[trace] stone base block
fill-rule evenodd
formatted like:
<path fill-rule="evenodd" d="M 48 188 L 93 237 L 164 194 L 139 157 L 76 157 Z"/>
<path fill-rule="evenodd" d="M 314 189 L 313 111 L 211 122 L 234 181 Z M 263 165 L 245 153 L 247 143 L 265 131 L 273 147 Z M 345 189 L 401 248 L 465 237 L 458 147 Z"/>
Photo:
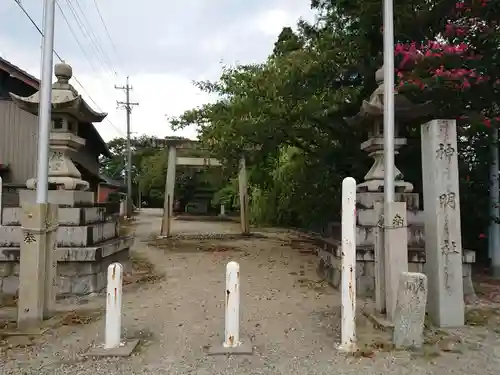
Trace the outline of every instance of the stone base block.
<path fill-rule="evenodd" d="M 59 225 L 64 226 L 81 226 L 95 223 L 99 223 L 116 220 L 118 212 L 114 213 L 113 207 L 108 207 L 109 205 L 104 204 L 98 207 L 60 207 L 58 211 L 58 217 Z M 16 226 L 20 225 L 21 209 L 20 207 L 4 207 L 2 214 L 2 226 Z"/>
<path fill-rule="evenodd" d="M 377 225 L 376 215 L 374 209 L 358 209 L 356 213 L 357 213 L 357 225 L 364 226 L 373 226 Z M 413 226 L 419 227 L 420 231 L 424 230 L 423 229 L 424 223 L 424 215 L 423 211 L 407 211 L 406 216 L 407 214 L 407 219 L 408 225 Z"/>
<path fill-rule="evenodd" d="M 375 202 L 384 202 L 384 192 L 360 192 L 356 194 L 356 202 L 358 208 L 369 209 L 373 209 Z M 406 202 L 407 210 L 411 211 L 415 211 L 419 210 L 419 193 L 404 193 L 396 192 L 394 198 L 396 202 Z"/>
<path fill-rule="evenodd" d="M 79 247 L 92 246 L 101 242 L 118 237 L 118 223 L 110 221 L 80 226 L 64 226 L 60 225 L 57 229 L 57 235 L 56 239 L 58 247 L 67 247 L 72 246 Z M 22 230 L 21 226 L 2 226 L 0 229 L 0 246 L 14 247 L 19 246 L 22 239 Z"/>
<path fill-rule="evenodd" d="M 139 343 L 139 340 L 133 340 L 129 341 L 126 341 L 122 343 L 123 344 L 116 348 L 105 349 L 104 347 L 94 348 L 83 354 L 83 356 L 90 357 L 127 357 L 131 355 L 134 351 Z"/>
<path fill-rule="evenodd" d="M 106 287 L 107 267 L 114 262 L 120 262 L 127 270 L 129 255 L 129 250 L 133 242 L 131 237 L 121 237 L 104 242 L 95 247 L 75 248 L 57 248 L 56 255 L 58 260 L 57 271 L 57 294 L 58 298 L 77 295 L 81 296 L 104 291 Z M 1 293 L 8 295 L 16 295 L 19 287 L 19 263 L 20 249 L 15 247 L 0 247 L 0 281 Z"/>
<path fill-rule="evenodd" d="M 208 349 L 206 354 L 210 356 L 213 355 L 253 355 L 253 346 L 250 338 L 247 336 L 241 340 L 241 344 L 237 347 L 224 347 L 222 343 L 215 343 L 214 345 L 210 345 L 209 349 Z"/>
<path fill-rule="evenodd" d="M 48 202 L 59 205 L 72 207 L 79 206 L 89 206 L 93 205 L 95 197 L 94 196 L 94 192 L 90 191 L 66 190 L 48 190 Z M 34 203 L 36 200 L 36 191 L 27 189 L 25 190 L 19 190 L 19 198 L 22 205 L 23 202 L 30 203 Z"/>
<path fill-rule="evenodd" d="M 375 236 L 374 225 L 356 225 L 356 244 L 361 247 L 366 246 L 372 246 L 375 240 Z M 408 246 L 413 247 L 423 247 L 425 243 L 424 232 L 424 225 L 408 225 L 406 229 L 407 229 Z"/>

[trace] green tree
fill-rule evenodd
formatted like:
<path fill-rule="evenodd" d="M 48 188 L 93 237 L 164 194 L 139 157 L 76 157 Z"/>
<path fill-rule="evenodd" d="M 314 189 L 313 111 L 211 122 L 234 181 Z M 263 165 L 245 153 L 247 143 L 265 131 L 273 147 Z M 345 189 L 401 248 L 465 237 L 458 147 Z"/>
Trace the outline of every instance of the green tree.
<path fill-rule="evenodd" d="M 251 192 L 251 211 L 256 222 L 307 227 L 322 227 L 325 222 L 337 219 L 340 213 L 340 180 L 349 175 L 361 180 L 371 163 L 358 146 L 367 138 L 367 129 L 349 127 L 344 119 L 356 114 L 362 103 L 376 89 L 375 72 L 382 64 L 382 1 L 312 0 L 311 5 L 317 11 L 318 23 L 298 22 L 297 33 L 285 27 L 276 41 L 272 54 L 260 64 L 225 67 L 218 81 L 195 83 L 202 90 L 219 96 L 217 101 L 188 111 L 172 122 L 174 129 L 195 123 L 199 125 L 201 142 L 226 163 L 228 174 L 235 173 L 238 159 L 243 154 L 247 159 Z M 487 174 L 484 167 L 488 160 L 484 128 L 463 126 L 461 130 L 460 148 L 461 190 L 463 221 L 472 225 L 466 232 L 464 246 L 479 247 L 472 239 L 485 229 L 483 224 L 487 218 L 485 206 L 478 210 L 473 205 L 487 197 Z M 397 44 L 420 45 L 443 37 L 448 23 L 465 20 L 452 9 L 473 1 L 425 0 L 412 0 L 395 5 L 395 40 Z M 407 91 L 411 99 L 420 102 L 434 98 L 440 107 L 453 109 L 440 115 L 452 116 L 459 107 L 468 108 L 474 99 L 478 107 L 496 112 L 498 93 L 493 89 L 465 96 L 452 87 L 446 87 L 446 95 L 435 86 L 428 92 Z M 482 48 L 483 60 L 474 60 L 475 69 L 498 77 L 498 2 L 489 0 L 482 11 L 488 16 L 473 27 L 479 27 L 484 20 L 495 26 L 492 33 L 464 41 Z M 398 158 L 398 165 L 419 190 L 421 183 L 419 127 L 404 123 L 403 133 L 409 138 L 409 144 Z M 230 184 L 218 194 L 222 197 L 231 197 L 235 190 Z M 408 73 L 415 74 L 428 68 L 427 62 Z M 463 65 L 464 59 L 453 59 L 449 63 Z M 447 43 L 456 43 L 457 39 L 447 39 Z M 429 62 L 439 63 L 439 58 Z"/>

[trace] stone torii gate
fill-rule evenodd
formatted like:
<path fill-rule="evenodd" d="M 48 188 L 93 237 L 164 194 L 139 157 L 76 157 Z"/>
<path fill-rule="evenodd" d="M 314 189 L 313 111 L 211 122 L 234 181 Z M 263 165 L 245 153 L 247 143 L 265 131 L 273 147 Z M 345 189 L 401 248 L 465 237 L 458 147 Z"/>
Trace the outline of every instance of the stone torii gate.
<path fill-rule="evenodd" d="M 180 165 L 184 166 L 203 167 L 221 167 L 220 161 L 214 158 L 183 156 L 177 156 L 177 149 L 188 149 L 192 147 L 199 142 L 181 138 L 171 138 L 163 140 L 153 140 L 154 147 L 162 146 L 168 149 L 168 160 L 164 199 L 164 210 L 160 235 L 163 237 L 171 237 L 171 222 L 173 214 L 173 208 L 175 184 L 176 167 Z M 239 163 L 239 188 L 241 233 L 245 235 L 250 233 L 250 227 L 248 211 L 248 190 L 245 158 L 241 157 Z"/>

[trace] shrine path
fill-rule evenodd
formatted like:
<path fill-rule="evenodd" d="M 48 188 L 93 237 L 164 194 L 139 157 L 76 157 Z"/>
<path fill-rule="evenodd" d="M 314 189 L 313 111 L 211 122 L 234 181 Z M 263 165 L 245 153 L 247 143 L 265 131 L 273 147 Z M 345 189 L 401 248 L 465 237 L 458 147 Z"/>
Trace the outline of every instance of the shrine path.
<path fill-rule="evenodd" d="M 209 375 L 282 374 L 286 375 L 355 374 L 438 374 L 443 373 L 488 375 L 498 373 L 500 346 L 498 335 L 482 333 L 474 351 L 471 343 L 461 352 L 455 351 L 443 353 L 438 357 L 424 355 L 416 358 L 409 353 L 376 351 L 358 356 L 347 356 L 334 350 L 339 341 L 340 305 L 339 293 L 318 280 L 315 271 L 317 259 L 310 251 L 312 245 L 285 231 L 264 230 L 262 238 L 180 241 L 172 248 L 159 248 L 148 244 L 148 237 L 159 232 L 161 219 L 159 210 L 144 210 L 135 229 L 136 241 L 133 251 L 134 256 L 147 257 L 158 273 L 164 274 L 165 278 L 126 289 L 123 306 L 123 329 L 125 337 L 140 338 L 141 342 L 137 352 L 129 358 L 86 359 L 80 355 L 97 343 L 102 343 L 104 318 L 91 319 L 85 324 L 72 324 L 53 329 L 34 341 L 34 345 L 23 348 L 12 338 L 11 348 L 3 348 L 0 357 L 0 374 L 77 374 L 81 375 L 116 374 L 190 374 Z M 223 329 L 225 264 L 232 260 L 239 261 L 241 268 L 241 330 L 253 338 L 254 356 L 205 356 L 205 345 L 222 341 Z M 238 225 L 233 223 L 213 222 L 174 221 L 173 233 L 238 233 Z M 359 313 L 358 322 L 360 341 L 373 333 Z M 87 301 L 79 301 L 80 306 L 98 305 L 102 299 L 97 298 Z"/>

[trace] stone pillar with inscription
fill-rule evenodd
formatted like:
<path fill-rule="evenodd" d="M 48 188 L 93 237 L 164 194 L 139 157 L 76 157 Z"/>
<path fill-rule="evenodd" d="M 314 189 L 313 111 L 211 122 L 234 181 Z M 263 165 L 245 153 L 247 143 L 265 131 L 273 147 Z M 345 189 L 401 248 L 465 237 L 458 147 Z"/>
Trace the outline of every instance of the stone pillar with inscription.
<path fill-rule="evenodd" d="M 375 272 L 375 296 L 377 310 L 381 313 L 386 312 L 390 320 L 394 313 L 398 282 L 400 273 L 408 271 L 408 248 L 422 248 L 420 241 L 420 235 L 423 225 L 417 214 L 419 210 L 419 194 L 413 192 L 413 186 L 409 181 L 405 181 L 402 172 L 394 165 L 395 202 L 384 207 L 384 141 L 383 126 L 384 104 L 384 71 L 382 66 L 375 74 L 375 79 L 379 85 L 373 92 L 368 100 L 363 101 L 359 113 L 355 116 L 346 120 L 354 126 L 365 127 L 368 131 L 368 139 L 361 144 L 361 149 L 367 152 L 374 159 L 374 163 L 362 181 L 357 187 L 357 228 L 358 234 L 357 247 L 365 253 L 369 248 L 374 248 Z M 427 104 L 417 105 L 412 102 L 401 94 L 397 94 L 394 99 L 395 125 L 394 147 L 396 156 L 399 150 L 407 144 L 407 139 L 400 134 L 400 127 L 406 123 L 427 115 L 429 108 Z M 357 288 L 361 290 L 368 288 Z"/>
<path fill-rule="evenodd" d="M 384 257 L 385 273 L 384 277 L 385 285 L 386 316 L 389 321 L 393 321 L 396 307 L 399 279 L 401 274 L 408 271 L 408 232 L 407 225 L 406 202 L 389 202 L 384 204 Z"/>
<path fill-rule="evenodd" d="M 425 240 L 426 262 L 424 270 L 428 278 L 428 312 L 433 322 L 440 327 L 456 327 L 464 325 L 464 303 L 463 286 L 461 226 L 460 221 L 459 186 L 456 120 L 432 120 L 423 125 L 421 129 L 422 159 L 423 191 L 425 223 Z"/>
<path fill-rule="evenodd" d="M 394 321 L 393 342 L 396 348 L 421 348 L 423 341 L 423 334 L 425 319 L 427 295 L 427 278 L 424 274 L 418 273 L 403 272 L 400 276 L 399 283 L 397 305 L 395 313 Z"/>

